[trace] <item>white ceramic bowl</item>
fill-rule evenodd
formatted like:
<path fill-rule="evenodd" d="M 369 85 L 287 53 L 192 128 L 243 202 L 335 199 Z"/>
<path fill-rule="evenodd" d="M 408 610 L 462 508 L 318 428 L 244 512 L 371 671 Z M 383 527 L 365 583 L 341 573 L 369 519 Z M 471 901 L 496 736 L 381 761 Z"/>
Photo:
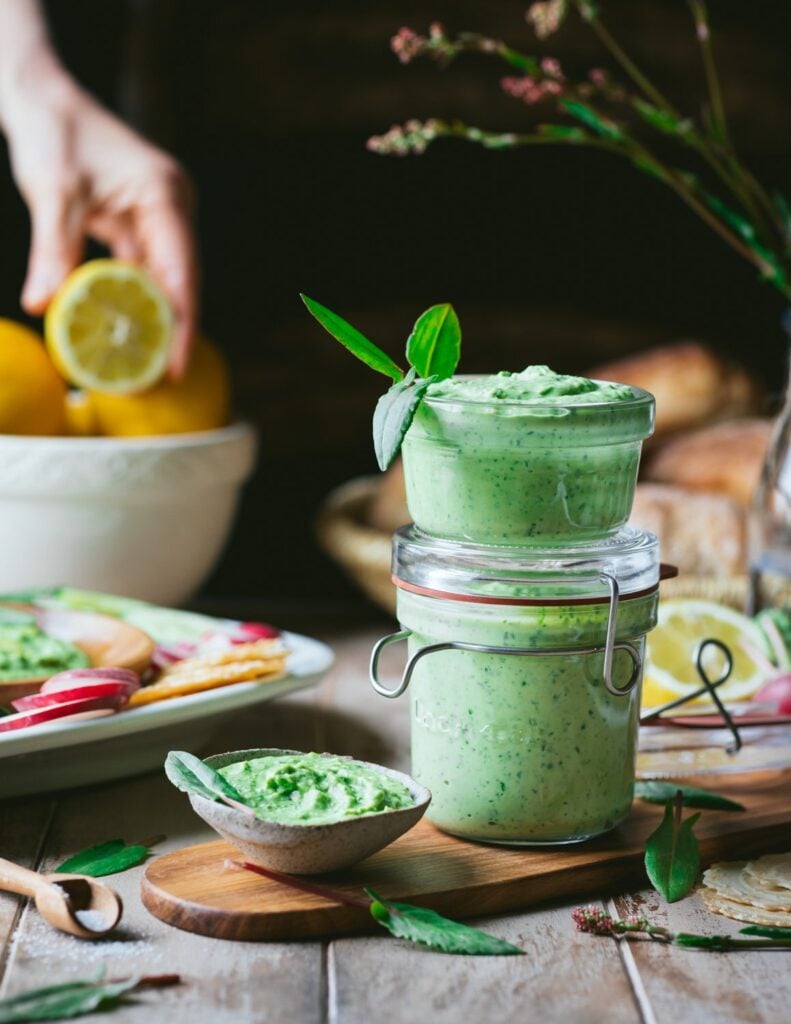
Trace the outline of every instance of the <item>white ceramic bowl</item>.
<path fill-rule="evenodd" d="M 0 435 L 0 534 L 4 539 L 0 570 L 0 592 L 63 584 L 130 596 L 165 605 L 180 605 L 192 595 L 213 568 L 230 531 L 243 482 L 249 477 L 255 463 L 256 439 L 253 427 L 241 422 L 222 429 L 190 434 L 123 439 L 105 438 L 28 437 Z"/>

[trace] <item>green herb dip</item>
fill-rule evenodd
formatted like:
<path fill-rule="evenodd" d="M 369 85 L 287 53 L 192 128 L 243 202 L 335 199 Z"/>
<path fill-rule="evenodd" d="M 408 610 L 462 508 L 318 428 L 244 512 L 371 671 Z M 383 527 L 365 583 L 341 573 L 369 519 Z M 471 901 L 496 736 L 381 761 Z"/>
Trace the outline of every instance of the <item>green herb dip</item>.
<path fill-rule="evenodd" d="M 219 773 L 234 787 L 259 818 L 284 824 L 309 825 L 326 825 L 343 820 L 411 806 L 414 802 L 406 786 L 385 773 L 348 758 L 306 753 L 269 756 L 234 763 L 219 769 Z"/>
<path fill-rule="evenodd" d="M 559 374 L 544 366 L 531 366 L 521 372 L 472 377 L 454 377 L 431 384 L 405 437 L 402 449 L 408 509 L 416 525 L 435 536 L 484 544 L 513 545 L 574 543 L 610 535 L 629 519 L 642 442 L 653 430 L 654 401 L 647 392 L 621 384 Z"/>
<path fill-rule="evenodd" d="M 536 648 L 571 647 L 564 656 L 515 656 L 459 651 L 435 652 L 418 663 L 410 685 L 412 721 L 412 775 L 433 793 L 427 817 L 445 831 L 473 839 L 517 843 L 548 843 L 577 841 L 610 830 L 628 815 L 632 800 L 640 686 L 619 698 L 607 692 L 602 681 L 603 661 L 601 653 L 575 653 L 573 648 L 602 643 L 608 617 L 606 604 L 509 607 L 435 599 L 398 590 L 398 618 L 403 627 L 411 629 L 409 654 L 427 645 L 454 639 L 481 645 Z M 619 605 L 617 639 L 629 639 L 643 656 L 645 634 L 655 623 L 657 600 L 655 593 Z M 628 681 L 632 665 L 624 651 L 615 651 L 614 682 L 621 688 Z"/>
<path fill-rule="evenodd" d="M 9 681 L 51 675 L 64 670 L 90 666 L 90 659 L 81 649 L 69 643 L 46 634 L 38 626 L 33 616 L 13 609 L 0 609 L 0 681 Z"/>

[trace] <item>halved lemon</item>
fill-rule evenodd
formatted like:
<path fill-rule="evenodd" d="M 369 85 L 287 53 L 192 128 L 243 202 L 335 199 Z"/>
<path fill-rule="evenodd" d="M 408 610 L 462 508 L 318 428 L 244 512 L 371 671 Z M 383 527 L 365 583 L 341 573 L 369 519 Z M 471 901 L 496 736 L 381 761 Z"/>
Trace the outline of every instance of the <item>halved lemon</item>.
<path fill-rule="evenodd" d="M 139 266 L 112 259 L 102 259 L 85 263 L 68 276 L 55 295 L 46 313 L 45 330 L 47 348 L 56 367 L 65 378 L 82 389 L 117 394 L 126 394 L 145 390 L 161 379 L 167 367 L 173 327 L 173 316 L 167 299 L 150 277 Z"/>
<path fill-rule="evenodd" d="M 766 679 L 766 673 L 760 653 L 763 649 L 761 631 L 751 619 L 728 607 L 709 601 L 689 599 L 660 600 L 657 626 L 648 636 L 642 702 L 644 707 L 655 707 L 698 689 L 702 685 L 695 664 L 695 651 L 700 641 L 709 638 L 718 639 L 728 646 L 733 656 L 733 669 L 730 677 L 717 691 L 726 702 L 751 698 Z M 704 664 L 711 679 L 717 679 L 725 666 L 724 656 L 712 648 L 704 654 Z M 711 703 L 709 697 L 699 698 L 695 703 Z"/>

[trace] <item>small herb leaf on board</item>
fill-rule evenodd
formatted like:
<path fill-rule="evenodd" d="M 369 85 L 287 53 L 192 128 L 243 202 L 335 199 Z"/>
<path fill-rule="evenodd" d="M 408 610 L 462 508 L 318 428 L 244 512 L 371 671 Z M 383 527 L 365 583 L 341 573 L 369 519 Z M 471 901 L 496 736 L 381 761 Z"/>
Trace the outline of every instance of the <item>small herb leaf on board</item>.
<path fill-rule="evenodd" d="M 371 900 L 370 911 L 375 920 L 393 935 L 447 953 L 474 955 L 524 955 L 524 950 L 475 928 L 448 919 L 430 909 L 389 901 L 379 896 L 371 889 L 364 889 Z"/>
<path fill-rule="evenodd" d="M 330 334 L 360 360 L 374 370 L 399 382 L 404 376 L 403 371 L 389 356 L 344 319 L 311 298 L 301 293 L 300 297 L 310 313 Z"/>
<path fill-rule="evenodd" d="M 378 401 L 373 418 L 373 436 L 375 452 L 379 468 L 383 471 L 390 467 L 399 452 L 405 435 L 411 424 L 417 409 L 426 391 L 436 378 L 416 379 L 416 372 L 413 366 L 404 379 L 393 385 Z"/>
<path fill-rule="evenodd" d="M 245 804 L 240 794 L 225 778 L 195 755 L 182 751 L 169 751 L 165 763 L 165 772 L 169 780 L 175 787 L 184 792 L 196 794 L 211 800 L 224 802 L 253 815 L 253 810 Z"/>
<path fill-rule="evenodd" d="M 84 849 L 66 860 L 53 870 L 57 873 L 71 873 L 99 877 L 120 872 L 141 864 L 150 854 L 149 846 L 141 844 L 127 845 L 122 839 L 115 839 Z"/>
<path fill-rule="evenodd" d="M 457 315 L 452 305 L 448 303 L 433 305 L 419 316 L 407 341 L 406 354 L 409 364 L 415 368 L 419 376 L 423 378 L 434 376 L 438 379 L 445 379 L 452 376 L 460 359 L 461 329 Z"/>
<path fill-rule="evenodd" d="M 682 806 L 697 808 L 717 809 L 731 811 L 746 811 L 744 805 L 704 789 L 668 782 L 652 780 L 635 782 L 635 796 L 646 801 L 663 805 L 674 798 L 677 792 L 682 793 Z"/>
<path fill-rule="evenodd" d="M 692 828 L 700 816 L 699 812 L 681 821 L 682 805 L 681 793 L 677 793 L 675 800 L 667 803 L 662 822 L 646 842 L 645 865 L 648 876 L 652 884 L 668 902 L 675 902 L 687 894 L 695 883 L 700 869 L 700 857 L 698 844 Z"/>

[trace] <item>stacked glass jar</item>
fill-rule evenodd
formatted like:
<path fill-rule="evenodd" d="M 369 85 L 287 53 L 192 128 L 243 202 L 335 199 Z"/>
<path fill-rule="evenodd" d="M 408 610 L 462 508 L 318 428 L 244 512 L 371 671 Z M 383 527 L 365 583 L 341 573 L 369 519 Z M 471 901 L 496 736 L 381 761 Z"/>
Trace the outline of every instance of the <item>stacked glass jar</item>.
<path fill-rule="evenodd" d="M 403 457 L 408 506 L 415 523 L 394 534 L 393 571 L 401 631 L 379 641 L 372 654 L 371 677 L 377 692 L 394 698 L 410 688 L 413 775 L 433 792 L 428 816 L 439 828 L 470 839 L 517 844 L 576 842 L 610 830 L 626 817 L 631 806 L 645 634 L 655 625 L 659 576 L 658 544 L 654 535 L 624 525 L 630 514 L 642 442 L 653 430 L 654 398 L 642 389 L 554 374 L 545 367 L 531 367 L 523 373 L 452 379 L 431 385 L 403 442 Z M 378 678 L 381 649 L 398 640 L 408 641 L 408 662 L 399 686 L 388 688 Z"/>

